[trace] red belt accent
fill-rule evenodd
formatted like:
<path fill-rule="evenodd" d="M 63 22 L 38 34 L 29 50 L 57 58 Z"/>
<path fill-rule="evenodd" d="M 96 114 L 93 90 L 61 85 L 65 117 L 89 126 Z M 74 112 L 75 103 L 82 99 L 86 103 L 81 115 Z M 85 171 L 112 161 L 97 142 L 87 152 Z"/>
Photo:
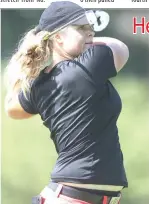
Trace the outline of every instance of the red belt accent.
<path fill-rule="evenodd" d="M 42 197 L 41 198 L 41 204 L 45 204 L 44 203 L 46 199 Z"/>
<path fill-rule="evenodd" d="M 108 204 L 108 198 L 109 197 L 105 196 L 103 198 L 103 204 Z"/>

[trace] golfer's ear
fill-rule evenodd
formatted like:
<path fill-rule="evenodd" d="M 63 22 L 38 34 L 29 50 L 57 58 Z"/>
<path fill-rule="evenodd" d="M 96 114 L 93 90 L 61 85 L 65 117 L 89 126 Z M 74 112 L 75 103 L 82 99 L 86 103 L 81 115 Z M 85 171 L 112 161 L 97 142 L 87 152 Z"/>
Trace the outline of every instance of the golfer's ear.
<path fill-rule="evenodd" d="M 57 44 L 62 44 L 63 42 L 63 37 L 60 33 L 56 33 L 53 38 L 54 42 L 59 43 Z"/>

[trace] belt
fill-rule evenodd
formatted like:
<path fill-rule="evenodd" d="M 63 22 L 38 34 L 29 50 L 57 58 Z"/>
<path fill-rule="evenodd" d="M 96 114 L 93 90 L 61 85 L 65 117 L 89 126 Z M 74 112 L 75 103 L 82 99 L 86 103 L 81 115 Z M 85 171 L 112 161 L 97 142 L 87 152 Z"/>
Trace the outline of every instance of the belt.
<path fill-rule="evenodd" d="M 118 186 L 110 185 L 106 185 L 90 184 L 85 184 L 71 183 L 61 182 L 61 184 L 65 184 L 64 185 L 78 188 L 94 190 L 103 191 L 108 191 L 117 192 L 121 191 L 124 187 L 125 186 Z"/>
<path fill-rule="evenodd" d="M 84 191 L 81 189 L 76 188 L 62 185 L 57 183 L 52 182 L 47 186 L 51 189 L 55 192 L 56 192 L 57 196 L 63 195 L 64 196 L 71 198 L 80 200 L 93 204 L 109 204 L 111 203 L 118 204 L 118 203 L 120 199 L 120 192 L 116 192 L 116 196 L 111 196 L 99 195 L 97 194 Z M 113 203 L 113 198 L 115 198 L 115 200 Z"/>

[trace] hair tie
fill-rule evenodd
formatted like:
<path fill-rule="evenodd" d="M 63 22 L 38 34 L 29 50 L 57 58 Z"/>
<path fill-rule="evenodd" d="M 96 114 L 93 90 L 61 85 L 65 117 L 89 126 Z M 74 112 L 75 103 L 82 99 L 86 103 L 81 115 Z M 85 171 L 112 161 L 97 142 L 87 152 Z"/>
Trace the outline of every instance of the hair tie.
<path fill-rule="evenodd" d="M 46 34 L 43 38 L 44 41 L 48 40 L 50 35 L 48 34 Z"/>

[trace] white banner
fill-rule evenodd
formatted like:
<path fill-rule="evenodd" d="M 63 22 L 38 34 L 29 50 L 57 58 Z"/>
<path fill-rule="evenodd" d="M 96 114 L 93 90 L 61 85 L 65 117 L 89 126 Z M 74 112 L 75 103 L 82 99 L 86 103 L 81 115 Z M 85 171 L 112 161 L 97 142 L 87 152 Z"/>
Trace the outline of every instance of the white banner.
<path fill-rule="evenodd" d="M 74 2 L 77 3 L 83 7 L 86 8 L 124 8 L 149 8 L 149 0 L 76 0 L 72 2 Z M 50 5 L 51 0 L 0 0 L 0 8 L 38 8 L 45 8 Z"/>

